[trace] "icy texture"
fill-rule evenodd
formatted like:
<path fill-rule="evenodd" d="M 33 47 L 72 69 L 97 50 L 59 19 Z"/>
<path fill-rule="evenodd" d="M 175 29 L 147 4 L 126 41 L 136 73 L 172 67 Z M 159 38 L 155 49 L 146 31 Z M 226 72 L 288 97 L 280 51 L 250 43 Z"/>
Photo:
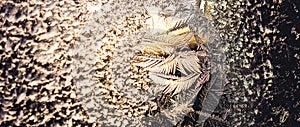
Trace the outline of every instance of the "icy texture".
<path fill-rule="evenodd" d="M 211 64 L 211 81 L 207 84 L 211 87 L 202 90 L 204 94 L 203 109 L 206 109 L 207 115 L 203 115 L 204 120 L 209 117 L 211 112 L 218 103 L 218 99 L 222 91 L 225 79 L 224 74 L 224 65 L 225 60 L 223 43 L 216 34 L 210 21 L 200 14 L 195 14 L 196 2 L 192 1 L 167 1 L 162 1 L 128 2 L 120 1 L 113 2 L 102 3 L 89 7 L 95 10 L 89 19 L 81 33 L 80 39 L 75 46 L 75 51 L 77 55 L 77 70 L 73 73 L 76 78 L 77 94 L 80 100 L 84 105 L 90 117 L 90 122 L 97 122 L 101 125 L 118 126 L 153 126 L 161 124 L 166 125 L 176 124 L 182 122 L 183 118 L 189 111 L 193 111 L 192 107 L 199 89 L 191 89 L 178 95 L 177 104 L 174 103 L 168 110 L 164 110 L 159 114 L 155 116 L 145 117 L 145 113 L 149 112 L 154 103 L 153 99 L 160 97 L 158 89 L 152 84 L 147 71 L 139 69 L 131 64 L 133 59 L 140 50 L 138 46 L 142 37 L 148 36 L 152 36 L 157 33 L 163 33 L 180 21 L 186 21 L 191 30 L 196 32 L 200 38 L 205 39 L 205 45 L 208 49 L 208 53 Z M 211 89 L 218 90 L 206 95 L 205 92 Z M 216 95 L 216 99 L 210 99 L 212 95 Z M 204 122 L 200 118 L 199 123 Z M 174 118 L 168 117 L 169 116 L 174 116 Z"/>

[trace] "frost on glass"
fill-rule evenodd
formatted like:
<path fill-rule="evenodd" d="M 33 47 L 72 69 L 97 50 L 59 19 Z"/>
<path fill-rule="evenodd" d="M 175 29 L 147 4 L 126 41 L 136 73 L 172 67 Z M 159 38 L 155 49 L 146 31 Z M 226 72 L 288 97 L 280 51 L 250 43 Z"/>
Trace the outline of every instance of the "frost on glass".
<path fill-rule="evenodd" d="M 187 1 L 164 1 L 146 2 L 123 2 L 99 4 L 96 8 L 101 8 L 91 13 L 90 19 L 82 30 L 82 34 L 74 48 L 75 58 L 74 64 L 76 68 L 73 74 L 75 78 L 74 82 L 76 86 L 77 95 L 90 117 L 90 121 L 99 123 L 100 125 L 119 126 L 179 126 L 185 122 L 188 117 L 198 116 L 194 118 L 198 125 L 202 125 L 208 118 L 223 122 L 223 119 L 218 116 L 211 115 L 218 104 L 225 82 L 225 63 L 224 44 L 215 31 L 211 21 L 205 17 L 201 9 L 201 2 Z"/>

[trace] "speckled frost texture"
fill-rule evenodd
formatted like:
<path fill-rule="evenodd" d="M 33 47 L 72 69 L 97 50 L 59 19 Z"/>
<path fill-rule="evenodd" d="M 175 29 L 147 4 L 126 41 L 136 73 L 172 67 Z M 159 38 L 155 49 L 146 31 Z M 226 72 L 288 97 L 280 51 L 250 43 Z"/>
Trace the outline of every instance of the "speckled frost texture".
<path fill-rule="evenodd" d="M 78 96 L 79 100 L 83 103 L 85 108 L 88 112 L 90 117 L 89 121 L 98 123 L 103 126 L 127 126 L 131 125 L 133 126 L 139 124 L 130 117 L 125 116 L 120 113 L 115 112 L 116 106 L 122 106 L 117 98 L 105 98 L 104 94 L 118 94 L 114 92 L 115 86 L 109 84 L 113 81 L 109 81 L 104 78 L 112 79 L 111 71 L 108 67 L 113 65 L 109 62 L 115 51 L 115 46 L 122 38 L 136 30 L 141 26 L 142 15 L 145 11 L 140 8 L 139 2 L 118 1 L 120 2 L 107 1 L 109 2 L 100 2 L 92 6 L 96 8 L 89 17 L 89 21 L 86 22 L 84 29 L 82 29 L 80 39 L 76 44 L 74 50 L 77 56 L 75 62 L 77 69 L 73 74 L 76 80 L 75 84 L 76 84 Z M 108 103 L 107 99 L 111 100 L 115 104 Z"/>
<path fill-rule="evenodd" d="M 26 2 L 18 1 L 15 2 L 3 0 L 0 5 L 0 75 L 0 126 L 69 126 L 84 125 L 93 126 L 86 121 L 88 117 L 81 105 L 76 98 L 76 94 L 73 86 L 71 73 L 72 69 L 72 54 L 71 49 L 75 42 L 80 28 L 86 20 L 87 13 L 86 6 L 86 1 L 62 1 L 58 2 L 48 1 L 31 1 Z"/>
<path fill-rule="evenodd" d="M 226 53 L 229 72 L 227 75 L 229 80 L 228 90 L 232 95 L 227 97 L 232 105 L 232 112 L 228 119 L 235 126 L 300 126 L 299 102 L 299 84 L 300 79 L 299 73 L 300 63 L 299 52 L 300 48 L 299 41 L 300 32 L 299 15 L 300 4 L 298 0 L 253 1 L 245 0 L 232 1 L 218 1 L 213 12 L 213 16 L 220 33 L 221 37 L 227 40 L 229 44 L 228 52 Z"/>
<path fill-rule="evenodd" d="M 154 31 L 152 30 L 161 32 L 166 30 L 163 23 L 174 20 L 188 19 L 194 12 L 195 1 L 184 2 L 180 1 L 156 1 L 132 2 L 125 1 L 111 2 L 109 1 L 96 4 L 90 7 L 95 9 L 92 13 L 81 32 L 79 39 L 75 44 L 74 49 L 75 57 L 74 62 L 76 69 L 72 72 L 75 78 L 76 92 L 79 99 L 84 105 L 84 108 L 90 116 L 89 122 L 96 122 L 103 126 L 170 126 L 172 122 L 168 121 L 167 115 L 174 116 L 175 120 L 172 124 L 178 126 L 189 125 L 193 126 L 203 124 L 207 118 L 221 122 L 225 122 L 222 117 L 226 118 L 226 115 L 215 114 L 211 115 L 218 102 L 220 96 L 226 79 L 225 72 L 225 47 L 224 43 L 215 32 L 212 22 L 201 15 L 195 16 L 188 23 L 192 31 L 197 31 L 198 35 L 206 40 L 205 46 L 209 49 L 208 54 L 212 65 L 211 70 L 211 81 L 200 90 L 189 91 L 192 95 L 197 97 L 196 101 L 190 98 L 190 104 L 185 106 L 189 106 L 191 110 L 184 110 L 188 107 L 175 107 L 174 109 L 183 114 L 179 117 L 171 113 L 167 110 L 158 116 L 154 117 L 145 117 L 150 108 L 152 102 L 148 100 L 153 99 L 153 93 L 157 93 L 153 87 L 149 85 L 149 77 L 146 71 L 132 67 L 132 60 L 140 49 L 137 48 L 138 41 L 147 34 L 152 37 L 154 35 L 148 34 Z M 153 13 L 166 12 L 165 15 L 169 13 L 173 9 L 177 9 L 177 15 L 161 17 L 154 17 Z M 154 24 L 147 22 L 149 19 L 155 20 Z M 194 117 L 193 122 L 189 121 L 189 117 Z M 132 85 L 123 85 L 124 81 Z M 206 109 L 206 113 L 201 111 Z M 156 22 L 161 21 L 161 23 Z"/>

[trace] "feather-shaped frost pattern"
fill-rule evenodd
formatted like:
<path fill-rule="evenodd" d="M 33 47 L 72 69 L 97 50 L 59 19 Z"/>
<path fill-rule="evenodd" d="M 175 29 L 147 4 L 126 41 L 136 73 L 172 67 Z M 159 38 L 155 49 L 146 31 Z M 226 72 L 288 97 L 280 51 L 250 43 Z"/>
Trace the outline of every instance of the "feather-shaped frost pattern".
<path fill-rule="evenodd" d="M 141 42 L 142 40 L 140 47 L 141 48 L 143 53 L 146 53 L 156 55 L 162 55 L 174 53 L 176 48 L 179 47 L 183 47 L 188 45 L 190 40 L 194 37 L 194 33 L 190 31 L 191 30 L 187 28 L 182 31 L 178 32 L 180 33 L 166 34 L 156 35 L 155 37 L 147 38 L 142 39 Z"/>
<path fill-rule="evenodd" d="M 137 68 L 147 72 L 147 78 L 151 80 L 148 81 L 150 88 L 150 92 L 149 92 L 154 99 L 149 101 L 153 101 L 154 107 L 151 103 L 149 110 L 149 114 L 163 121 L 165 120 L 174 125 L 183 119 L 186 114 L 193 110 L 192 106 L 196 98 L 198 92 L 204 88 L 204 84 L 210 80 L 210 63 L 208 53 L 202 37 L 198 36 L 196 31 L 194 31 L 187 25 L 190 19 L 185 19 L 178 22 L 166 32 L 160 33 L 147 33 L 140 39 L 136 49 L 137 53 L 133 60 L 132 65 L 136 66 Z"/>
<path fill-rule="evenodd" d="M 203 55 L 204 51 L 194 51 L 190 49 L 189 45 L 202 45 L 195 40 L 196 36 L 188 27 L 182 27 L 187 21 L 187 19 L 174 24 L 176 25 L 167 33 L 163 34 L 156 34 L 150 37 L 146 37 L 141 40 L 140 46 L 141 54 L 134 58 L 137 62 L 132 64 L 141 67 L 144 69 L 149 71 L 149 77 L 155 84 L 160 85 L 165 87 L 162 92 L 165 94 L 175 95 L 189 88 L 194 84 L 200 84 L 207 80 L 208 75 L 204 75 L 207 77 L 201 77 L 203 70 L 200 65 L 200 60 L 199 55 L 203 58 L 207 56 Z M 198 78 L 206 78 L 202 80 Z"/>
<path fill-rule="evenodd" d="M 172 26 L 174 27 L 169 28 L 167 31 L 167 33 L 175 31 L 183 28 L 188 27 L 188 23 L 193 16 L 193 15 L 190 16 L 184 19 L 180 20 L 175 23 L 176 24 Z"/>
<path fill-rule="evenodd" d="M 143 56 L 138 56 L 133 59 L 135 59 L 140 62 L 137 63 L 133 63 L 133 65 L 145 68 L 151 68 L 157 65 L 163 61 L 163 59 L 159 58 L 154 58 Z"/>
<path fill-rule="evenodd" d="M 180 54 L 177 60 L 177 66 L 179 71 L 185 75 L 187 75 L 189 73 L 199 73 L 201 69 L 201 66 L 199 64 L 199 58 L 198 58 L 196 53 L 194 52 L 189 52 L 181 54 Z"/>
<path fill-rule="evenodd" d="M 180 77 L 172 75 L 168 75 L 160 73 L 152 72 L 149 76 L 155 83 L 160 84 L 166 87 L 165 88 L 163 92 L 166 93 L 164 94 L 171 93 L 173 95 L 174 95 L 181 92 L 181 91 L 185 90 L 189 88 L 196 82 L 200 75 L 200 73 L 195 73 L 188 75 L 184 77 Z"/>
<path fill-rule="evenodd" d="M 188 73 L 199 73 L 201 69 L 201 67 L 199 64 L 199 59 L 196 52 L 186 52 L 178 54 L 173 54 L 164 59 L 158 58 L 151 58 L 143 56 L 138 56 L 135 58 L 141 61 L 139 63 L 135 63 L 136 66 L 139 66 L 151 71 L 163 73 L 168 74 L 175 74 L 176 70 L 180 72 L 184 75 L 188 75 Z"/>

